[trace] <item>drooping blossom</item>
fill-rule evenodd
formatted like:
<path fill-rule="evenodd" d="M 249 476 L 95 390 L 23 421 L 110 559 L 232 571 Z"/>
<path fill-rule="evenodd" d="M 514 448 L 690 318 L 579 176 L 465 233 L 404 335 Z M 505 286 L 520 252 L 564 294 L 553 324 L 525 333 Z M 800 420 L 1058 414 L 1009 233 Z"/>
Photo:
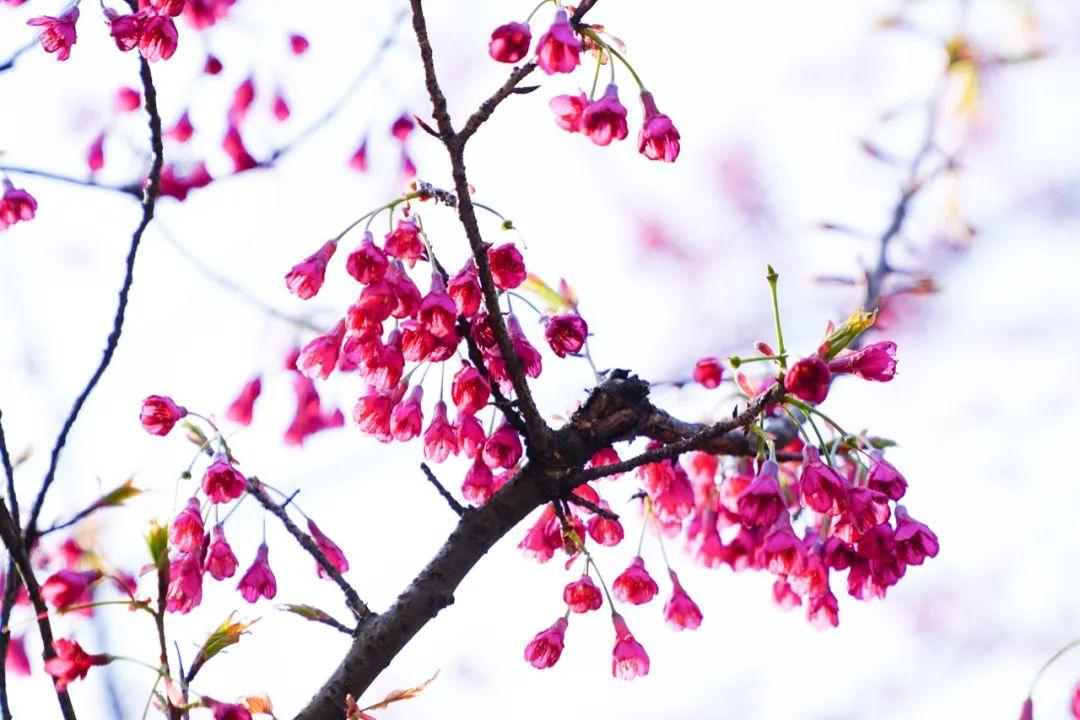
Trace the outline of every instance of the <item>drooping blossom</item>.
<path fill-rule="evenodd" d="M 402 143 L 406 142 L 409 136 L 415 128 L 415 123 L 407 113 L 402 113 L 399 117 L 395 119 L 391 126 L 390 132 L 398 141 Z"/>
<path fill-rule="evenodd" d="M 29 19 L 27 25 L 43 28 L 38 39 L 46 53 L 56 53 L 57 61 L 65 61 L 70 57 L 71 47 L 77 42 L 76 24 L 80 13 L 77 4 L 58 17 L 48 16 L 40 16 Z"/>
<path fill-rule="evenodd" d="M 566 585 L 563 594 L 564 601 L 571 610 L 576 613 L 584 613 L 599 609 L 603 602 L 601 591 L 588 575 L 584 575 L 580 578 Z"/>
<path fill-rule="evenodd" d="M 524 652 L 525 660 L 538 669 L 544 669 L 552 667 L 560 659 L 564 646 L 565 635 L 568 625 L 568 620 L 564 617 L 560 617 L 552 626 L 536 635 L 527 645 Z"/>
<path fill-rule="evenodd" d="M 473 415 L 480 410 L 485 407 L 490 396 L 490 387 L 486 379 L 468 362 L 463 360 L 461 367 L 454 376 L 451 385 L 451 397 L 459 413 Z"/>
<path fill-rule="evenodd" d="M 146 2 L 156 13 L 173 17 L 180 15 L 184 8 L 186 0 L 146 0 Z"/>
<path fill-rule="evenodd" d="M 209 54 L 206 58 L 204 65 L 203 72 L 208 75 L 215 76 L 221 73 L 223 69 L 223 65 L 220 60 L 215 55 Z"/>
<path fill-rule="evenodd" d="M 483 446 L 482 457 L 484 461 L 491 469 L 499 468 L 509 469 L 514 467 L 521 458 L 523 451 L 522 445 L 517 432 L 504 420 L 489 437 Z"/>
<path fill-rule="evenodd" d="M 481 424 L 473 413 L 459 411 L 454 424 L 454 428 L 457 434 L 457 441 L 462 452 L 468 459 L 475 459 L 479 454 L 486 440 L 486 436 Z"/>
<path fill-rule="evenodd" d="M 400 219 L 393 231 L 386 235 L 384 247 L 385 253 L 389 256 L 397 258 L 405 262 L 412 267 L 418 259 L 425 257 L 425 250 L 421 239 L 419 226 L 412 219 Z"/>
<path fill-rule="evenodd" d="M 648 674 L 650 666 L 650 660 L 643 647 L 636 640 L 630 631 L 621 615 L 614 613 L 613 618 L 616 640 L 613 650 L 612 669 L 613 676 L 620 679 L 631 680 Z"/>
<path fill-rule="evenodd" d="M 213 529 L 211 533 L 211 541 L 208 548 L 205 568 L 215 580 L 219 581 L 230 578 L 234 575 L 238 567 L 238 560 L 225 537 L 223 526 L 219 523 Z"/>
<path fill-rule="evenodd" d="M 390 420 L 393 408 L 400 399 L 401 395 L 397 388 L 382 390 L 372 390 L 358 400 L 353 411 L 353 418 L 362 432 L 373 436 L 382 442 L 390 442 L 393 438 L 390 429 Z"/>
<path fill-rule="evenodd" d="M 202 480 L 202 488 L 211 503 L 226 503 L 236 499 L 242 495 L 248 485 L 245 478 L 239 471 L 235 469 L 226 457 L 219 454 L 207 469 Z"/>
<path fill-rule="evenodd" d="M 845 507 L 847 495 L 846 483 L 836 470 L 821 461 L 818 449 L 810 444 L 803 447 L 804 460 L 802 465 L 799 485 L 801 502 L 807 507 L 819 513 L 836 516 Z"/>
<path fill-rule="evenodd" d="M 555 354 L 560 357 L 564 357 L 568 354 L 578 353 L 584 345 L 588 332 L 588 326 L 585 320 L 575 313 L 570 313 L 555 316 L 549 319 L 545 328 L 545 338 Z"/>
<path fill-rule="evenodd" d="M 477 455 L 466 474 L 461 490 L 466 500 L 477 506 L 484 505 L 490 498 L 493 492 L 493 474 L 487 464 Z"/>
<path fill-rule="evenodd" d="M 338 408 L 324 409 L 318 392 L 312 380 L 297 373 L 293 379 L 293 388 L 296 399 L 296 411 L 293 419 L 284 434 L 284 442 L 290 446 L 301 446 L 307 437 L 327 429 L 344 426 L 344 415 Z"/>
<path fill-rule="evenodd" d="M 926 558 L 935 558 L 939 551 L 939 544 L 937 536 L 924 524 L 912 519 L 906 510 L 902 505 L 897 505 L 896 512 L 897 527 L 893 537 L 896 544 L 896 552 L 900 559 L 908 565 L 921 565 Z"/>
<path fill-rule="evenodd" d="M 650 160 L 668 162 L 675 162 L 680 152 L 680 134 L 669 117 L 659 111 L 651 93 L 642 91 L 641 98 L 644 111 L 644 117 L 643 124 L 639 133 L 639 152 Z"/>
<path fill-rule="evenodd" d="M 149 62 L 155 62 L 159 60 L 168 60 L 175 53 L 178 43 L 178 33 L 173 19 L 167 16 L 155 14 L 150 14 L 144 18 L 141 28 L 139 43 L 140 54 Z"/>
<path fill-rule="evenodd" d="M 318 251 L 293 267 L 285 277 L 286 285 L 290 292 L 305 300 L 309 299 L 317 294 L 324 283 L 326 267 L 336 250 L 337 246 L 336 242 L 328 241 L 322 245 Z"/>
<path fill-rule="evenodd" d="M 664 607 L 664 614 L 665 620 L 669 627 L 679 631 L 697 629 L 700 625 L 703 618 L 701 611 L 697 604 L 691 599 L 682 586 L 675 572 L 669 570 L 669 575 L 673 585 L 673 594 Z"/>
<path fill-rule="evenodd" d="M 384 276 L 388 267 L 388 260 L 386 255 L 375 243 L 371 232 L 365 232 L 359 246 L 346 258 L 346 271 L 355 279 L 362 284 L 368 284 Z"/>
<path fill-rule="evenodd" d="M 37 202 L 27 191 L 14 187 L 10 180 L 4 178 L 2 185 L 4 192 L 0 199 L 0 231 L 18 222 L 24 222 L 34 219 L 37 207 Z"/>
<path fill-rule="evenodd" d="M 190 24 L 197 30 L 202 30 L 211 26 L 228 15 L 229 11 L 235 0 L 187 0 L 184 9 L 185 16 Z"/>
<path fill-rule="evenodd" d="M 420 435 L 422 429 L 423 417 L 421 404 L 423 395 L 423 387 L 418 384 L 412 390 L 408 398 L 393 408 L 390 420 L 390 431 L 397 442 L 407 442 Z"/>
<path fill-rule="evenodd" d="M 840 374 L 849 373 L 866 380 L 885 382 L 892 380 L 895 375 L 896 367 L 896 343 L 889 341 L 885 341 L 872 344 L 855 351 L 845 351 L 829 362 L 828 367 L 833 374 Z"/>
<path fill-rule="evenodd" d="M 785 376 L 784 381 L 787 390 L 796 397 L 806 402 L 818 404 L 824 401 L 827 396 L 831 380 L 831 373 L 827 364 L 818 355 L 811 355 L 794 363 Z"/>
<path fill-rule="evenodd" d="M 234 174 L 242 173 L 258 166 L 258 162 L 249 152 L 244 142 L 238 126 L 230 122 L 222 142 L 222 147 L 225 152 L 233 161 L 233 170 Z"/>
<path fill-rule="evenodd" d="M 496 28 L 492 33 L 489 45 L 489 54 L 496 61 L 506 63 L 515 63 L 521 60 L 528 52 L 532 38 L 530 29 L 528 24 L 515 22 L 509 22 Z"/>
<path fill-rule="evenodd" d="M 68 569 L 62 569 L 53 574 L 41 584 L 40 591 L 42 597 L 47 603 L 55 608 L 63 608 L 78 604 L 84 604 L 90 600 L 90 587 L 103 576 L 99 570 L 90 570 L 81 572 Z"/>
<path fill-rule="evenodd" d="M 152 435 L 162 436 L 166 435 L 172 430 L 176 423 L 187 415 L 187 410 L 181 406 L 177 405 L 172 399 L 166 396 L 152 395 L 144 399 L 140 414 L 140 421 L 145 430 Z"/>
<path fill-rule="evenodd" d="M 305 36 L 297 33 L 292 33 L 289 38 L 290 48 L 294 55 L 300 56 L 308 51 L 310 43 Z"/>
<path fill-rule="evenodd" d="M 589 101 L 586 93 L 582 92 L 578 95 L 561 95 L 553 97 L 549 102 L 549 107 L 554 116 L 556 124 L 561 128 L 570 133 L 577 133 L 581 131 L 581 117 Z"/>
<path fill-rule="evenodd" d="M 260 395 L 262 390 L 261 376 L 256 376 L 246 383 L 226 411 L 226 417 L 230 420 L 244 426 L 250 425 L 253 415 L 254 403 Z"/>
<path fill-rule="evenodd" d="M 442 277 L 438 272 L 432 272 L 430 291 L 422 300 L 417 311 L 417 321 L 433 335 L 439 337 L 447 337 L 454 329 L 457 317 L 457 306 L 446 290 Z"/>
<path fill-rule="evenodd" d="M 117 111 L 123 113 L 129 113 L 138 109 L 142 102 L 142 98 L 141 93 L 133 88 L 124 86 L 118 89 L 115 97 L 114 104 Z"/>
<path fill-rule="evenodd" d="M 771 460 L 763 463 L 757 475 L 738 498 L 737 509 L 743 524 L 748 527 L 767 527 L 772 525 L 784 510 L 786 504 L 781 493 L 778 478 L 778 466 Z"/>
<path fill-rule="evenodd" d="M 329 562 L 340 574 L 349 571 L 349 563 L 340 547 L 324 534 L 313 521 L 308 519 L 308 529 L 314 539 L 316 544 Z M 326 571 L 317 563 L 317 573 L 320 578 L 328 576 Z"/>
<path fill-rule="evenodd" d="M 693 372 L 693 380 L 707 389 L 713 389 L 719 386 L 722 379 L 723 371 L 723 367 L 718 359 L 714 357 L 708 357 L 700 360 L 696 363 Z"/>
<path fill-rule="evenodd" d="M 468 318 L 476 314 L 480 309 L 483 297 L 474 261 L 470 258 L 462 269 L 450 279 L 447 285 L 447 291 L 454 302 L 458 313 Z"/>
<path fill-rule="evenodd" d="M 203 579 L 204 569 L 198 552 L 189 554 L 181 554 L 170 562 L 169 571 L 169 583 L 166 595 L 166 609 L 170 612 L 178 612 L 185 615 L 201 603 L 203 587 Z"/>
<path fill-rule="evenodd" d="M 802 540 L 795 533 L 790 522 L 790 518 L 786 513 L 782 513 L 780 519 L 775 522 L 769 532 L 765 536 L 761 547 L 764 566 L 767 571 L 779 575 L 785 576 L 798 573 L 801 569 L 806 553 Z"/>
<path fill-rule="evenodd" d="M 570 73 L 579 65 L 582 42 L 577 38 L 569 21 L 566 12 L 560 9 L 556 14 L 552 25 L 548 31 L 539 38 L 537 45 L 537 63 L 542 70 L 549 75 L 557 73 Z"/>
<path fill-rule="evenodd" d="M 110 34 L 119 50 L 125 52 L 129 51 L 138 46 L 141 37 L 143 20 L 145 16 L 143 13 L 119 14 L 110 9 L 106 9 L 105 14 L 110 26 Z"/>
<path fill-rule="evenodd" d="M 169 542 L 181 552 L 190 553 L 202 547 L 205 534 L 200 502 L 197 497 L 192 497 L 169 525 Z"/>
<path fill-rule="evenodd" d="M 581 132 L 590 138 L 593 143 L 600 146 L 607 146 L 614 140 L 622 140 L 627 137 L 628 131 L 626 119 L 627 111 L 619 100 L 617 86 L 613 83 L 608 85 L 603 96 L 596 100 L 589 102 L 582 114 L 580 125 Z"/>
<path fill-rule="evenodd" d="M 363 173 L 367 171 L 368 167 L 368 142 L 366 136 L 350 158 L 349 163 L 350 168 L 357 172 Z"/>
<path fill-rule="evenodd" d="M 180 143 L 185 143 L 190 140 L 194 133 L 194 127 L 189 119 L 189 114 L 186 110 L 178 119 L 172 128 L 166 131 L 166 136 Z"/>
<path fill-rule="evenodd" d="M 599 514 L 595 514 L 588 520 L 587 529 L 589 537 L 602 546 L 611 547 L 618 545 L 624 538 L 624 529 L 619 520 L 605 517 Z M 598 505 L 603 509 L 608 510 L 609 508 L 606 502 L 602 501 Z"/>
<path fill-rule="evenodd" d="M 818 596 L 810 598 L 807 607 L 807 618 L 816 629 L 824 629 L 838 626 L 838 614 L 839 606 L 835 596 L 831 591 L 827 591 Z"/>
<path fill-rule="evenodd" d="M 907 491 L 907 481 L 897 469 L 879 456 L 874 461 L 867 476 L 867 486 L 872 489 L 881 492 L 891 500 L 896 501 L 901 499 Z"/>
<path fill-rule="evenodd" d="M 91 175 L 101 170 L 104 165 L 104 150 L 103 146 L 105 138 L 105 133 L 100 133 L 93 141 L 87 152 L 87 165 Z"/>
<path fill-rule="evenodd" d="M 25 638 L 21 636 L 12 636 L 9 641 L 5 661 L 5 669 L 14 675 L 25 677 L 31 675 L 31 670 L 29 658 L 26 649 Z"/>
<path fill-rule="evenodd" d="M 45 671 L 54 678 L 56 687 L 61 692 L 65 691 L 70 683 L 76 680 L 85 678 L 90 668 L 96 666 L 101 666 L 111 662 L 111 657 L 106 654 L 96 654 L 92 655 L 85 652 L 78 642 L 62 638 L 53 641 L 52 645 L 55 656 L 47 659 L 44 664 Z"/>
<path fill-rule="evenodd" d="M 459 452 L 459 447 L 456 432 L 448 420 L 446 403 L 441 400 L 434 407 L 431 421 L 423 437 L 423 450 L 425 458 L 433 462 L 440 463 L 446 460 L 452 454 L 456 456 Z"/>
<path fill-rule="evenodd" d="M 659 589 L 657 583 L 646 570 L 643 559 L 637 555 L 627 569 L 616 578 L 612 584 L 612 592 L 615 598 L 623 602 L 635 605 L 640 605 L 650 602 L 658 593 Z"/>
<path fill-rule="evenodd" d="M 256 603 L 261 596 L 271 601 L 276 595 L 277 591 L 276 579 L 268 561 L 268 547 L 264 541 L 258 548 L 255 560 L 242 577 L 238 585 L 242 596 L 248 603 Z"/>
<path fill-rule="evenodd" d="M 228 112 L 227 117 L 230 125 L 239 125 L 244 121 L 256 97 L 256 91 L 253 77 L 249 76 L 235 88 Z"/>
<path fill-rule="evenodd" d="M 346 329 L 345 321 L 340 321 L 330 331 L 309 341 L 301 350 L 296 365 L 298 371 L 307 377 L 313 379 L 327 379 L 337 364 Z"/>

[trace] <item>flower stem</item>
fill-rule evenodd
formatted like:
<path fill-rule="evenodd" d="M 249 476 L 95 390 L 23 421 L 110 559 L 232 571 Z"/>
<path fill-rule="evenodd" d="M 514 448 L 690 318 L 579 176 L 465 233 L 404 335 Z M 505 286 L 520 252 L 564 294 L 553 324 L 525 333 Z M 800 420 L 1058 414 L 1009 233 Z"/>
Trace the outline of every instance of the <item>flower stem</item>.
<path fill-rule="evenodd" d="M 779 360 L 781 368 L 786 368 L 786 354 L 781 325 L 780 315 L 778 303 L 777 283 L 779 276 L 771 265 L 767 265 L 767 274 L 766 278 L 769 283 L 770 287 L 774 317 L 778 343 L 778 350 L 777 357 Z"/>

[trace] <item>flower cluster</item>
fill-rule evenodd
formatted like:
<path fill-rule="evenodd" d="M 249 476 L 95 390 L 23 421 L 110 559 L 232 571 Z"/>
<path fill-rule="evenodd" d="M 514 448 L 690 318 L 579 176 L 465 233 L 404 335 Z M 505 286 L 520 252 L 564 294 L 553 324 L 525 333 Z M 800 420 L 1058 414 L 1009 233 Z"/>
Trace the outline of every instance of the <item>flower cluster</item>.
<path fill-rule="evenodd" d="M 186 426 L 190 439 L 204 452 L 212 455 L 198 487 L 167 527 L 168 565 L 167 611 L 186 614 L 201 603 L 205 574 L 217 581 L 224 581 L 235 576 L 239 567 L 239 561 L 225 536 L 224 523 L 231 513 L 222 514 L 222 508 L 240 499 L 248 489 L 249 480 L 238 469 L 226 442 L 212 421 L 202 418 L 212 430 L 211 436 L 190 422 Z M 261 598 L 273 599 L 277 592 L 277 580 L 270 566 L 268 545 L 264 539 L 256 550 L 254 560 L 238 580 L 237 589 L 246 602 L 255 603 Z M 165 436 L 190 413 L 168 397 L 153 395 L 144 400 L 140 421 L 149 434 Z M 312 522 L 308 520 L 309 531 L 315 543 L 339 572 L 347 572 L 349 565 L 341 549 Z M 228 412 L 233 418 L 251 418 L 251 407 L 261 385 L 257 380 L 249 384 Z M 64 579 L 54 592 L 67 599 L 79 589 L 75 577 Z M 181 477 L 187 480 L 191 477 L 190 467 Z M 319 577 L 325 576 L 322 569 L 318 568 Z M 84 584 L 94 580 L 86 577 Z"/>
<path fill-rule="evenodd" d="M 596 60 L 596 70 L 591 93 L 565 94 L 552 98 L 549 104 L 557 125 L 568 132 L 585 135 L 596 145 L 605 146 L 628 137 L 627 110 L 619 100 L 618 89 L 614 81 L 614 64 L 616 60 L 625 66 L 639 87 L 643 113 L 642 125 L 638 137 L 639 152 L 650 160 L 674 162 L 680 153 L 680 135 L 670 118 L 659 111 L 652 94 L 646 90 L 639 77 L 624 56 L 613 46 L 620 44 L 597 26 L 575 25 L 561 8 L 556 11 L 552 26 L 537 40 L 534 63 L 548 75 L 572 73 L 580 64 L 582 52 L 593 52 Z M 493 31 L 489 45 L 489 55 L 498 62 L 517 63 L 528 55 L 532 40 L 531 30 L 527 22 L 512 22 L 499 26 Z M 612 80 L 600 96 L 596 97 L 597 81 L 603 64 L 611 65 Z"/>

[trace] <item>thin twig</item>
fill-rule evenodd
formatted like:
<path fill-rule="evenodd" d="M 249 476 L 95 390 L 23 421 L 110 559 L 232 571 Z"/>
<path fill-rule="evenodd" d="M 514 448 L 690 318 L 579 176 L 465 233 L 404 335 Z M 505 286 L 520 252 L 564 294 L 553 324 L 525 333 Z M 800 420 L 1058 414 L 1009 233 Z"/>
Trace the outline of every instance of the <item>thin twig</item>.
<path fill-rule="evenodd" d="M 311 536 L 304 532 L 292 521 L 284 507 L 277 504 L 268 496 L 255 476 L 248 479 L 247 490 L 263 507 L 280 520 L 286 529 L 309 554 L 313 557 L 325 573 L 339 586 L 346 598 L 346 603 L 355 616 L 362 622 L 373 617 L 375 613 L 363 602 L 356 591 L 329 560 Z"/>
<path fill-rule="evenodd" d="M 92 179 L 76 177 L 39 169 L 20 166 L 0 165 L 0 171 L 13 174 L 37 177 L 79 186 L 119 193 L 138 198 L 144 196 L 141 188 L 134 184 L 124 185 L 115 185 L 100 183 Z"/>
<path fill-rule="evenodd" d="M 429 482 L 433 485 L 450 507 L 460 518 L 467 511 L 442 484 L 434 474 L 426 463 L 421 463 L 420 466 Z"/>
<path fill-rule="evenodd" d="M 39 41 L 35 37 L 35 39 L 17 50 L 6 60 L 0 63 L 0 73 L 4 72 L 13 68 L 18 58 L 38 45 Z"/>
<path fill-rule="evenodd" d="M 117 308 L 102 358 L 90 379 L 75 401 L 61 429 L 51 453 L 47 472 L 33 504 L 25 533 L 28 546 L 32 546 L 37 536 L 37 523 L 47 494 L 55 478 L 60 454 L 83 406 L 110 364 L 120 340 L 130 291 L 133 281 L 136 256 L 143 236 L 152 219 L 160 189 L 160 180 L 164 159 L 161 120 L 157 104 L 157 95 L 149 63 L 140 56 L 140 74 L 148 119 L 152 152 L 152 161 L 143 195 L 141 218 L 133 234 L 125 263 L 125 277 L 119 293 Z"/>

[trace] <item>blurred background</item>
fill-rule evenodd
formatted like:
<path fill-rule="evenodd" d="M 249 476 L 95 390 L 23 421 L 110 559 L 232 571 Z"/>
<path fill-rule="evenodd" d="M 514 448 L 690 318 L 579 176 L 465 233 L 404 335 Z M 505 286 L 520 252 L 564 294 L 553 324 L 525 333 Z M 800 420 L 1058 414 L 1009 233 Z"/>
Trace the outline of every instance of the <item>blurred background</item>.
<path fill-rule="evenodd" d="M 524 526 L 500 543 L 463 583 L 454 604 L 423 630 L 370 689 L 367 702 L 442 672 L 421 697 L 376 714 L 390 718 L 543 718 L 568 710 L 588 716 L 804 719 L 1015 717 L 1038 665 L 1080 631 L 1074 510 L 1080 499 L 1067 449 L 1080 420 L 1075 361 L 1080 324 L 1080 143 L 1080 6 L 1058 0 L 831 0 L 652 4 L 600 2 L 589 18 L 626 42 L 629 58 L 682 134 L 682 155 L 674 165 L 646 162 L 632 145 L 639 111 L 626 73 L 616 76 L 631 114 L 631 140 L 601 149 L 554 126 L 546 100 L 591 83 L 589 64 L 572 76 L 539 77 L 540 91 L 509 99 L 469 146 L 468 165 L 477 198 L 512 219 L 524 238 L 528 268 L 552 284 L 563 277 L 577 290 L 600 368 L 626 367 L 654 381 L 685 379 L 699 357 L 744 352 L 773 333 L 764 264 L 778 268 L 788 347 L 811 353 L 829 320 L 840 321 L 862 302 L 861 272 L 872 262 L 925 131 L 928 102 L 939 108 L 933 146 L 952 165 L 917 197 L 890 257 L 902 269 L 886 321 L 900 353 L 894 382 L 837 384 L 827 404 L 830 416 L 898 441 L 890 457 L 912 484 L 904 505 L 941 538 L 941 555 L 909 573 L 884 601 L 860 602 L 840 593 L 840 627 L 822 633 L 773 605 L 768 575 L 699 569 L 682 553 L 672 563 L 706 617 L 696 632 L 672 633 L 663 623 L 658 602 L 625 612 L 653 661 L 650 676 L 628 684 L 610 677 L 611 625 L 601 613 L 573 619 L 560 664 L 540 673 L 521 659 L 524 644 L 562 612 L 560 562 L 538 567 L 515 548 Z M 257 96 L 243 138 L 257 159 L 288 142 L 344 96 L 332 119 L 268 169 L 252 170 L 162 203 L 141 249 L 121 348 L 71 434 L 43 519 L 64 518 L 130 477 L 146 493 L 79 526 L 77 538 L 131 572 L 147 562 L 142 537 L 151 518 L 171 518 L 190 492 L 175 479 L 192 458 L 189 444 L 147 436 L 136 420 L 143 396 L 167 393 L 194 411 L 220 415 L 248 378 L 264 376 L 254 424 L 228 436 L 245 471 L 287 490 L 343 549 L 353 566 L 347 576 L 374 610 L 386 608 L 444 540 L 456 519 L 420 474 L 418 444 L 382 446 L 351 426 L 314 435 L 300 449 L 281 443 L 295 402 L 281 359 L 313 332 L 266 313 L 265 306 L 328 328 L 356 292 L 336 257 L 322 294 L 306 304 L 285 291 L 283 273 L 360 215 L 403 191 L 401 146 L 388 129 L 400 114 L 430 115 L 404 2 L 328 3 L 309 13 L 280 0 L 243 0 L 206 33 L 181 25 L 177 55 L 153 66 L 165 125 L 190 108 L 194 140 L 167 146 L 167 159 L 181 166 L 202 157 L 215 177 L 232 171 L 219 145 L 234 87 L 253 75 Z M 112 320 L 138 202 L 122 193 L 11 173 L 39 201 L 38 218 L 0 233 L 0 406 L 10 448 L 31 453 L 17 473 L 21 497 L 33 495 L 62 420 L 97 362 Z M 0 162 L 86 179 L 86 148 L 107 128 L 101 184 L 125 184 L 145 172 L 145 119 L 113 108 L 117 88 L 138 85 L 138 62 L 112 47 L 98 7 L 84 2 L 77 46 L 64 64 L 36 49 L 0 75 Z M 186 660 L 231 610 L 259 624 L 201 675 L 198 690 L 222 699 L 267 691 L 282 718 L 300 708 L 342 658 L 348 638 L 278 610 L 277 602 L 308 603 L 345 616 L 337 588 L 315 579 L 311 563 L 271 517 L 265 527 L 280 591 L 272 604 L 244 605 L 231 583 L 207 583 L 203 604 L 188 616 L 169 616 L 169 630 Z M 428 21 L 451 113 L 459 123 L 507 74 L 485 52 L 491 29 L 530 12 L 531 5 L 474 1 L 429 4 Z M 154 677 L 132 665 L 112 665 L 71 688 L 81 718 L 140 718 Z M 59 619 L 87 648 L 154 660 L 153 623 L 139 614 L 103 607 L 94 621 Z M 547 356 L 536 393 L 552 422 L 583 398 L 592 378 L 586 363 Z M 13 633 L 25 636 L 36 675 L 10 681 L 15 717 L 53 717 L 56 703 L 39 667 L 40 647 L 32 624 L 17 614 Z M 1064 718 L 1080 668 L 1079 653 L 1056 664 L 1035 692 L 1037 718 Z M 731 408 L 724 390 L 658 388 L 653 401 L 687 419 L 707 419 Z M 65 9 L 61 2 L 35 0 L 0 9 L 0 59 L 34 38 L 24 19 Z M 427 208 L 423 216 L 441 260 L 454 269 L 464 262 L 468 245 L 451 211 Z M 442 147 L 418 129 L 405 146 L 421 180 L 450 186 Z M 229 521 L 230 542 L 246 567 L 263 531 L 262 511 L 251 503 Z M 358 377 L 335 377 L 318 385 L 325 402 L 349 412 L 362 389 Z M 626 564 L 630 546 L 601 553 L 610 578 Z M 285 123 L 273 119 L 269 104 L 279 88 L 293 112 Z M 467 466 L 460 459 L 437 470 L 455 489 Z M 350 169 L 349 158 L 367 137 L 368 172 Z M 626 479 L 608 497 L 618 513 L 634 491 Z M 306 35 L 312 48 L 298 58 L 288 50 L 291 31 Z M 946 45 L 957 37 L 972 59 L 950 65 Z M 201 74 L 207 51 L 222 59 L 221 76 Z M 510 240 L 491 218 L 485 236 Z M 549 21 L 547 8 L 533 22 L 535 36 Z M 373 56 L 373 69 L 349 89 Z"/>

